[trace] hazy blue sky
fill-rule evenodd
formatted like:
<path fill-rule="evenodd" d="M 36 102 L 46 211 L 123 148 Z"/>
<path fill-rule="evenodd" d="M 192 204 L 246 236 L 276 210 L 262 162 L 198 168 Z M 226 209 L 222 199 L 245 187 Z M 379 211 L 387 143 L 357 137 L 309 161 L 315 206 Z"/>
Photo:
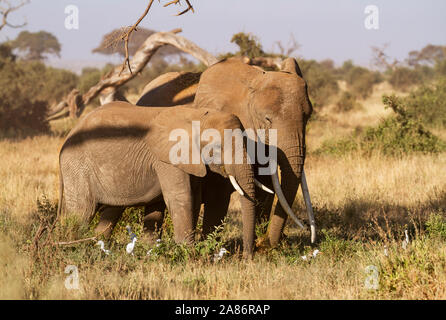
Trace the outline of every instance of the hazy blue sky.
<path fill-rule="evenodd" d="M 440 0 L 313 0 L 309 1 L 293 0 L 191 0 L 197 11 L 178 17 L 173 15 L 181 9 L 177 7 L 164 8 L 156 0 L 148 17 L 142 22 L 141 26 L 157 30 L 169 30 L 179 27 L 183 29 L 182 35 L 213 53 L 234 50 L 236 45 L 230 43 L 231 34 L 242 31 L 254 33 L 260 38 L 265 50 L 277 49 L 273 43 L 280 40 L 285 44 L 289 41 L 291 32 L 301 45 L 298 55 L 319 60 L 331 57 L 337 64 L 351 58 L 357 63 L 368 66 L 371 59 L 371 46 L 389 43 L 388 54 L 403 60 L 409 51 L 421 48 L 429 43 L 446 45 L 446 1 Z M 31 0 L 31 3 L 13 15 L 12 21 L 20 22 L 25 17 L 29 24 L 24 28 L 31 31 L 45 30 L 54 33 L 62 44 L 62 61 L 98 61 L 108 59 L 104 56 L 90 53 L 92 49 L 98 45 L 103 35 L 115 28 L 133 24 L 145 9 L 149 0 Z M 378 6 L 380 15 L 380 30 L 368 30 L 364 27 L 365 7 L 371 4 Z M 66 16 L 65 7 L 70 4 L 78 5 L 80 15 L 80 30 L 65 30 L 64 23 Z M 5 28 L 0 34 L 0 41 L 15 37 L 22 29 Z M 168 1 L 162 0 L 162 4 Z"/>

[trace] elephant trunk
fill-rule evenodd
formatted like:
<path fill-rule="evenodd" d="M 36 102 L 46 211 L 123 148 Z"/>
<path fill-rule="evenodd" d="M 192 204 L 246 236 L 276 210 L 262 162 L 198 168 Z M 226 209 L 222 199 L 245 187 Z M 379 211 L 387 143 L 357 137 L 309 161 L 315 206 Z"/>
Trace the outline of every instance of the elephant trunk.
<path fill-rule="evenodd" d="M 225 169 L 229 176 L 234 187 L 242 196 L 240 197 L 242 214 L 243 234 L 243 256 L 248 259 L 252 258 L 254 248 L 255 226 L 255 185 L 254 174 L 252 166 L 249 164 L 243 163 L 245 164 L 237 164 L 225 165 Z M 236 189 L 240 188 L 241 192 Z"/>
<path fill-rule="evenodd" d="M 290 209 L 291 208 L 297 193 L 301 181 L 305 157 L 305 145 L 303 135 L 298 131 L 291 131 L 286 130 L 287 136 L 278 137 L 278 164 L 280 168 L 281 178 L 280 186 L 283 193 L 283 197 Z M 276 246 L 279 242 L 287 218 L 286 205 L 281 204 L 276 207 L 271 219 L 268 231 L 268 235 L 271 246 Z M 294 216 L 293 220 L 297 221 Z"/>

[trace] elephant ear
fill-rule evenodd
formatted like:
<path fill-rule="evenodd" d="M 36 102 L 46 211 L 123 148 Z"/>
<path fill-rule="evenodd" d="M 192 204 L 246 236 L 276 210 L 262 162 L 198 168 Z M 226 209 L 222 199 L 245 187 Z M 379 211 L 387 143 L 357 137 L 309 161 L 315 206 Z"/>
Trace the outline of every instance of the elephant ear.
<path fill-rule="evenodd" d="M 172 107 L 167 110 L 162 112 L 150 122 L 149 130 L 146 137 L 146 141 L 150 150 L 155 156 L 160 161 L 174 165 L 187 173 L 195 176 L 202 177 L 206 176 L 206 167 L 200 156 L 199 163 L 195 164 L 192 163 L 192 144 L 197 151 L 198 149 L 198 155 L 201 155 L 200 140 L 200 130 L 192 130 L 192 121 L 199 121 L 202 114 L 193 108 L 179 107 Z"/>
<path fill-rule="evenodd" d="M 289 72 L 295 74 L 296 74 L 302 78 L 303 76 L 299 66 L 295 58 L 287 58 L 282 62 L 281 69 L 283 71 Z"/>

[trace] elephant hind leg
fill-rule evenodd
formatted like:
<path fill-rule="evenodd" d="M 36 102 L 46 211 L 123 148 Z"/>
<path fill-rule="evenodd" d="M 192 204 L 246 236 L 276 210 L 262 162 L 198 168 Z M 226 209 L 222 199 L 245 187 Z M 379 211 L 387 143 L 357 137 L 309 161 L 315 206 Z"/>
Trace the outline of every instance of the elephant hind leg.
<path fill-rule="evenodd" d="M 91 195 L 87 190 L 80 188 L 72 188 L 65 186 L 63 197 L 62 205 L 64 209 L 62 212 L 66 215 L 73 215 L 77 217 L 82 221 L 89 222 L 93 216 L 95 212 L 97 204 Z"/>
<path fill-rule="evenodd" d="M 124 210 L 124 207 L 114 207 L 104 206 L 100 208 L 100 217 L 99 222 L 95 229 L 95 235 L 103 234 L 106 238 L 110 236 L 114 228 L 121 217 Z"/>

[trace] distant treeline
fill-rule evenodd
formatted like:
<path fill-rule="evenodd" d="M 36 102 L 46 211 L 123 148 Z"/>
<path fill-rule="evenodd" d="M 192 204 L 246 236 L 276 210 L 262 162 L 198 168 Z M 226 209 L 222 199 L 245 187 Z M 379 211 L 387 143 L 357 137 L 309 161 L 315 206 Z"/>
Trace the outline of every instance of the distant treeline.
<path fill-rule="evenodd" d="M 84 93 L 114 67 L 110 64 L 101 69 L 95 68 L 84 68 L 80 76 L 68 70 L 49 67 L 44 64 L 45 54 L 59 54 L 60 46 L 54 36 L 44 32 L 35 33 L 24 32 L 17 39 L 0 44 L 0 135 L 4 137 L 23 136 L 49 132 L 49 125 L 45 119 L 46 113 L 49 107 L 75 88 Z M 374 71 L 354 64 L 351 60 L 347 61 L 340 67 L 336 67 L 332 60 L 319 61 L 299 59 L 299 63 L 304 76 L 308 83 L 310 97 L 315 107 L 316 111 L 330 103 L 335 103 L 340 111 L 347 111 L 358 106 L 358 100 L 365 99 L 372 93 L 373 86 L 383 81 L 388 81 L 396 90 L 405 91 L 418 86 L 432 83 L 446 76 L 446 60 L 445 47 L 429 45 L 420 51 L 410 52 L 406 62 L 392 65 L 381 71 Z M 138 94 L 149 81 L 166 72 L 173 71 L 201 71 L 205 69 L 204 65 L 194 63 L 179 53 L 169 54 L 156 59 L 135 79 L 120 88 L 122 94 Z M 265 57 L 285 57 L 292 54 L 299 47 L 295 41 L 291 48 L 285 48 L 279 43 L 281 54 L 265 52 L 257 38 L 251 34 L 239 33 L 233 36 L 232 40 L 239 48 L 238 52 L 222 54 L 220 58 L 232 56 Z M 339 81 L 344 81 L 347 89 L 340 94 Z M 42 47 L 42 41 L 34 41 L 43 37 L 47 40 L 47 48 Z M 39 43 L 38 48 L 32 47 Z"/>

